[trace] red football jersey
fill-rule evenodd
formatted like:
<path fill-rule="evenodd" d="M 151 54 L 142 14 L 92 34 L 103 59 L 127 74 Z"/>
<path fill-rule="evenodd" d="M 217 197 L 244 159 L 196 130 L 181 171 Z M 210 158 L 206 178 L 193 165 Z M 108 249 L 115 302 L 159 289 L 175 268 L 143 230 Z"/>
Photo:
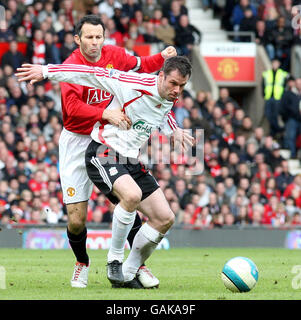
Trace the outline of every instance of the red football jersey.
<path fill-rule="evenodd" d="M 60 83 L 61 88 L 63 123 L 65 128 L 69 131 L 80 134 L 86 135 L 90 135 L 94 125 L 97 121 L 101 121 L 103 112 L 110 102 L 112 98 L 111 94 L 100 89 L 65 83 Z M 157 71 L 163 66 L 164 60 L 160 53 L 151 56 L 138 58 L 134 56 L 127 54 L 123 48 L 111 45 L 107 45 L 102 48 L 101 57 L 98 62 L 94 63 L 88 62 L 77 48 L 63 63 L 72 64 L 94 66 L 106 68 L 113 68 L 123 71 L 127 71 L 131 70 L 142 73 L 151 73 Z"/>

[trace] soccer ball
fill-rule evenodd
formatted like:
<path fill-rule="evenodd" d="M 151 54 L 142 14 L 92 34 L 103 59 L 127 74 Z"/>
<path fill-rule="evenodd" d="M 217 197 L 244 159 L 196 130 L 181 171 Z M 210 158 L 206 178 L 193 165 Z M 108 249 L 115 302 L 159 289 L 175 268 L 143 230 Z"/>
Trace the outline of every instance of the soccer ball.
<path fill-rule="evenodd" d="M 243 257 L 235 257 L 227 261 L 223 268 L 221 275 L 222 280 L 226 288 L 234 292 L 247 292 L 251 290 L 256 284 L 258 280 L 258 271 L 257 267 L 253 261 L 247 258 Z"/>

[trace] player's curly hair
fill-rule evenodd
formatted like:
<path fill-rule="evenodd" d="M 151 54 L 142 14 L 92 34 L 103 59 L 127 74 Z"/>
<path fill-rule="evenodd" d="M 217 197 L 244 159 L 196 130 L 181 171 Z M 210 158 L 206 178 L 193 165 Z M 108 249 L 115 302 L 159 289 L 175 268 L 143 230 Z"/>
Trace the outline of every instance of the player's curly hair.
<path fill-rule="evenodd" d="M 177 70 L 178 70 L 183 77 L 186 77 L 188 75 L 190 78 L 192 71 L 192 66 L 190 60 L 185 56 L 173 56 L 175 57 L 171 57 L 165 60 L 162 70 L 164 72 L 165 76 L 170 74 L 172 71 Z"/>
<path fill-rule="evenodd" d="M 101 19 L 96 15 L 94 15 L 90 14 L 92 15 L 87 15 L 85 16 L 76 24 L 75 29 L 75 35 L 78 35 L 81 39 L 81 30 L 84 24 L 101 25 L 103 29 L 103 35 L 105 32 L 105 26 Z"/>

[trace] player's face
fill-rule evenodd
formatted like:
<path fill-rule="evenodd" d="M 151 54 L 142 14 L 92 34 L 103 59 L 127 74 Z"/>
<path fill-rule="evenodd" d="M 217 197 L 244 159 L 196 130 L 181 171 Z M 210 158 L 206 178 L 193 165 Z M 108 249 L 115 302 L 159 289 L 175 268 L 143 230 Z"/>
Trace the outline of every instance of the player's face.
<path fill-rule="evenodd" d="M 82 32 L 80 39 L 77 35 L 75 38 L 76 43 L 80 46 L 80 50 L 81 52 L 85 57 L 88 61 L 94 62 L 98 61 L 101 55 L 101 50 L 105 39 L 104 38 L 104 33 L 103 29 L 101 25 L 97 25 L 87 24 L 87 23 L 82 26 L 81 32 Z"/>
<path fill-rule="evenodd" d="M 175 70 L 170 72 L 170 74 L 166 75 L 161 71 L 159 74 L 158 90 L 161 97 L 169 101 L 173 101 L 179 97 L 183 91 L 186 84 L 189 78 L 189 76 L 184 77 L 180 74 L 178 70 Z"/>

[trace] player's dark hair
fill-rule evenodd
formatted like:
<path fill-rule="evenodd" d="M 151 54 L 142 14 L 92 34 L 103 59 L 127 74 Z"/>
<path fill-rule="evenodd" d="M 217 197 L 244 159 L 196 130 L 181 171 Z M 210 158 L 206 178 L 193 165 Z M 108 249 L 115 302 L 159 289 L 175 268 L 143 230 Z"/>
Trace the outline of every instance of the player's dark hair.
<path fill-rule="evenodd" d="M 190 78 L 192 71 L 192 66 L 189 60 L 186 56 L 175 56 L 165 60 L 164 64 L 163 69 L 162 69 L 165 75 L 169 75 L 172 71 L 177 70 L 178 70 L 183 77 L 185 77 L 188 75 Z"/>
<path fill-rule="evenodd" d="M 81 30 L 84 24 L 100 25 L 102 26 L 103 30 L 103 35 L 105 32 L 105 26 L 101 19 L 96 15 L 86 15 L 76 24 L 75 29 L 75 35 L 79 35 L 77 36 L 81 37 L 82 32 Z"/>

